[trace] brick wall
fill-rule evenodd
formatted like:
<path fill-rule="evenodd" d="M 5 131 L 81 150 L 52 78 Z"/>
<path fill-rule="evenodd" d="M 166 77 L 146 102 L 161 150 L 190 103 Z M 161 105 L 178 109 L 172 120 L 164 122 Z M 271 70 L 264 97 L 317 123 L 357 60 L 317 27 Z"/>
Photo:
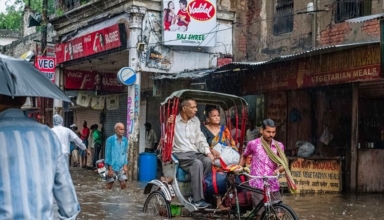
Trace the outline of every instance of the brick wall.
<path fill-rule="evenodd" d="M 380 24 L 379 20 L 373 20 L 365 22 L 364 23 L 361 28 L 361 31 L 369 36 L 378 37 L 380 36 Z"/>
<path fill-rule="evenodd" d="M 351 25 L 348 23 L 342 22 L 344 23 L 335 24 L 331 26 L 329 26 L 326 30 L 321 32 L 320 37 L 320 43 L 323 45 L 327 45 L 340 44 L 347 40 L 348 35 L 352 30 Z"/>

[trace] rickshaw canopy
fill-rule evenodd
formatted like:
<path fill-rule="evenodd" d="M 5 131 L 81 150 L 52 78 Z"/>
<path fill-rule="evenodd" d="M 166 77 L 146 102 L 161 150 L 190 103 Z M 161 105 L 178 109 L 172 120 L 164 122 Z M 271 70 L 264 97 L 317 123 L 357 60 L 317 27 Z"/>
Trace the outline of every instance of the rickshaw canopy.
<path fill-rule="evenodd" d="M 164 102 L 160 104 L 163 105 L 167 104 L 169 100 L 171 100 L 175 98 L 179 98 L 181 100 L 186 97 L 188 97 L 192 98 L 198 102 L 208 103 L 214 105 L 218 105 L 226 111 L 227 110 L 234 106 L 248 106 L 248 104 L 245 99 L 242 98 L 237 96 L 223 93 L 212 92 L 208 91 L 195 90 L 191 90 L 185 89 L 187 90 L 181 90 L 173 92 L 170 96 L 166 98 Z"/>

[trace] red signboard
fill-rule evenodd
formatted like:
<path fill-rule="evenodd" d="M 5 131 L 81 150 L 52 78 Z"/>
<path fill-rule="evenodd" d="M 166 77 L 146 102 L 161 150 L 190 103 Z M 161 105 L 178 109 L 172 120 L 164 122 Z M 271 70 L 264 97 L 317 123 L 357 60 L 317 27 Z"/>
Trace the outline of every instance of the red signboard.
<path fill-rule="evenodd" d="M 206 0 L 194 0 L 190 2 L 187 8 L 188 12 L 193 19 L 200 21 L 205 21 L 209 20 L 215 16 L 216 10 L 212 3 Z"/>
<path fill-rule="evenodd" d="M 55 68 L 56 66 L 55 61 L 55 57 L 50 57 L 46 56 L 46 57 L 41 56 L 37 56 L 35 62 L 35 67 L 41 72 L 45 75 L 53 82 L 55 81 Z"/>
<path fill-rule="evenodd" d="M 124 86 L 118 81 L 115 73 L 101 73 L 85 71 L 68 70 L 64 70 L 64 85 L 65 89 L 82 90 L 96 90 L 120 92 L 124 91 L 125 86 Z"/>
<path fill-rule="evenodd" d="M 57 63 L 59 64 L 70 60 L 88 56 L 104 51 L 119 47 L 125 45 L 125 35 L 122 30 L 125 28 L 124 24 L 115 24 L 115 25 L 102 29 L 80 37 L 71 40 L 65 43 L 56 45 L 56 55 Z"/>

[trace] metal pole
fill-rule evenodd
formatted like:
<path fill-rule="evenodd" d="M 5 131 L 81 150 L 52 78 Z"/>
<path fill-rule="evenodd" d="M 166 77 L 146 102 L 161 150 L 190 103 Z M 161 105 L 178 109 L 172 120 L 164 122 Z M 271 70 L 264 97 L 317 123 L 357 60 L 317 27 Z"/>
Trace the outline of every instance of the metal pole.
<path fill-rule="evenodd" d="M 47 22 L 48 24 L 47 17 L 47 8 L 48 0 L 43 0 L 42 5 L 42 20 L 41 25 L 42 29 L 41 40 L 41 54 L 42 56 L 46 56 L 47 48 L 46 50 L 47 44 Z M 45 98 L 41 98 L 41 114 L 43 117 L 42 123 L 45 123 L 46 119 L 45 120 L 46 112 L 45 108 L 46 106 L 46 100 Z"/>
<path fill-rule="evenodd" d="M 312 19 L 312 48 L 316 48 L 316 44 L 317 30 L 317 12 L 316 14 L 317 6 L 317 0 L 314 0 L 313 5 L 313 11 L 314 11 L 312 15 L 313 16 Z"/>

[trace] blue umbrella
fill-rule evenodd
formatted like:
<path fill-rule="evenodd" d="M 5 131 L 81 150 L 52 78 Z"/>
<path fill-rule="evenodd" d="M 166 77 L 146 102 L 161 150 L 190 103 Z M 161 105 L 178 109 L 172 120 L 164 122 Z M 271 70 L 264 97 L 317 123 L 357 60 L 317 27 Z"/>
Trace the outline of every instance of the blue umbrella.
<path fill-rule="evenodd" d="M 31 97 L 39 97 L 52 98 L 62 100 L 67 102 L 71 102 L 70 100 L 63 92 L 60 88 L 53 83 L 30 63 L 24 60 L 7 56 L 0 53 L 0 94 L 13 97 L 18 97 L 22 96 Z"/>

